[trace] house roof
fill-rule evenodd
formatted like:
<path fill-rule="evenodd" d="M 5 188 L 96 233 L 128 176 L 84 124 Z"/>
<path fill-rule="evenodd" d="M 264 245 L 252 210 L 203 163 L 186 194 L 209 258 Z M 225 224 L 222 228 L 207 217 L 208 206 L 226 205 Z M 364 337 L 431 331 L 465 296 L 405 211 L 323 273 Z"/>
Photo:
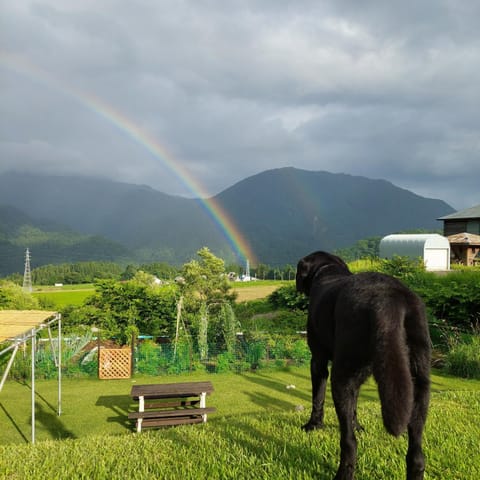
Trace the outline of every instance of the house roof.
<path fill-rule="evenodd" d="M 450 244 L 464 245 L 479 246 L 480 244 L 480 235 L 472 234 L 464 232 L 462 233 L 458 233 L 447 237 Z"/>
<path fill-rule="evenodd" d="M 479 205 L 463 210 L 438 218 L 437 220 L 444 220 L 467 219 L 480 218 L 480 205 Z"/>

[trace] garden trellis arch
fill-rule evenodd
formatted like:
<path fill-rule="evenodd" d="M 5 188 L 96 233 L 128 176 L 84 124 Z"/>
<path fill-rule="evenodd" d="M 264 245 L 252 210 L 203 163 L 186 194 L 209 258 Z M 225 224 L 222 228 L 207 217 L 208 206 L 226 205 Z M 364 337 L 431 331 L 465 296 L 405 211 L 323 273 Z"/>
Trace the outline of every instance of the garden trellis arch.
<path fill-rule="evenodd" d="M 37 334 L 42 330 L 47 328 L 52 348 L 52 352 L 55 364 L 58 369 L 58 415 L 61 416 L 61 316 L 58 312 L 34 310 L 0 310 L 0 348 L 5 347 L 0 350 L 0 357 L 11 351 L 11 355 L 4 372 L 0 384 L 0 391 L 2 390 L 18 349 L 22 345 L 26 346 L 29 340 L 31 344 L 31 402 L 32 414 L 31 412 L 32 443 L 35 443 L 35 363 L 36 341 Z M 58 327 L 58 333 L 57 350 L 55 351 L 51 328 L 56 323 Z"/>

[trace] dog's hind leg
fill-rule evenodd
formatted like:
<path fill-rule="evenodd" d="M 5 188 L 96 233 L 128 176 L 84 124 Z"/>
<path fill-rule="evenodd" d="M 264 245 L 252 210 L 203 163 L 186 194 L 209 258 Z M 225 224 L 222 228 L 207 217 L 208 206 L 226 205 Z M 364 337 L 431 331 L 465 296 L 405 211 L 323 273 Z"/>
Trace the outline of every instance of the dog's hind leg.
<path fill-rule="evenodd" d="M 312 353 L 311 366 L 310 364 L 312 389 L 312 409 L 310 419 L 302 428 L 306 431 L 310 431 L 319 428 L 323 427 L 324 408 L 326 385 L 328 377 L 328 358 L 322 354 Z"/>
<path fill-rule="evenodd" d="M 417 375 L 414 380 L 414 404 L 410 421 L 408 427 L 408 449 L 406 458 L 407 466 L 407 480 L 420 480 L 424 479 L 425 461 L 422 449 L 422 437 L 428 409 L 429 400 L 430 382 L 428 372 L 420 374 L 417 371 Z"/>
<path fill-rule="evenodd" d="M 425 461 L 422 449 L 422 438 L 428 410 L 430 395 L 431 344 L 428 332 L 428 327 L 423 310 L 414 315 L 406 318 L 406 322 L 407 336 L 409 348 L 409 358 L 410 370 L 413 383 L 413 406 L 408 425 L 408 448 L 406 457 L 407 475 L 407 480 L 420 480 L 424 479 Z"/>
<path fill-rule="evenodd" d="M 361 386 L 369 376 L 370 376 L 371 372 L 369 368 L 365 368 L 360 371 L 357 375 L 355 379 L 354 390 L 354 404 L 355 408 L 354 409 L 353 426 L 356 431 L 364 431 L 364 429 L 358 420 L 357 413 L 357 408 L 358 398 L 360 391 Z"/>
<path fill-rule="evenodd" d="M 340 443 L 341 451 L 340 462 L 338 470 L 334 480 L 353 480 L 356 462 L 357 452 L 357 443 L 355 435 L 356 421 L 356 400 L 358 397 L 358 390 L 361 384 L 361 377 L 355 375 L 351 377 L 345 376 L 338 376 L 335 372 L 335 362 L 332 371 L 332 394 L 340 426 Z"/>

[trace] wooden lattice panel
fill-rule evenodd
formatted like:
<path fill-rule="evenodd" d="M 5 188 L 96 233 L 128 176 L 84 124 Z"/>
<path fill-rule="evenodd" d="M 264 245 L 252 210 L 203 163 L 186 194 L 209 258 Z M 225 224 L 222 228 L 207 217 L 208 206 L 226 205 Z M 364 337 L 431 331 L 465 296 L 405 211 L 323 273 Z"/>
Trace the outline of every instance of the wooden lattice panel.
<path fill-rule="evenodd" d="M 131 349 L 100 349 L 99 360 L 99 379 L 115 379 L 130 378 L 131 374 Z"/>

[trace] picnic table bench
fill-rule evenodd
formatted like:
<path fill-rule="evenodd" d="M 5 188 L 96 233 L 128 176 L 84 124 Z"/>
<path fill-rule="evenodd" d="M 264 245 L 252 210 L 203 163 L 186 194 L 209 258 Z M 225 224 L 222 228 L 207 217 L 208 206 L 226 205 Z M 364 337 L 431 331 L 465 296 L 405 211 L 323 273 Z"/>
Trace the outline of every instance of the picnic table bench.
<path fill-rule="evenodd" d="M 131 396 L 134 401 L 138 401 L 138 411 L 129 413 L 128 418 L 136 421 L 136 432 L 141 432 L 142 427 L 155 427 L 207 422 L 207 414 L 215 411 L 215 407 L 206 407 L 206 397 L 214 390 L 211 382 L 193 382 L 161 384 L 134 385 L 131 390 Z"/>

